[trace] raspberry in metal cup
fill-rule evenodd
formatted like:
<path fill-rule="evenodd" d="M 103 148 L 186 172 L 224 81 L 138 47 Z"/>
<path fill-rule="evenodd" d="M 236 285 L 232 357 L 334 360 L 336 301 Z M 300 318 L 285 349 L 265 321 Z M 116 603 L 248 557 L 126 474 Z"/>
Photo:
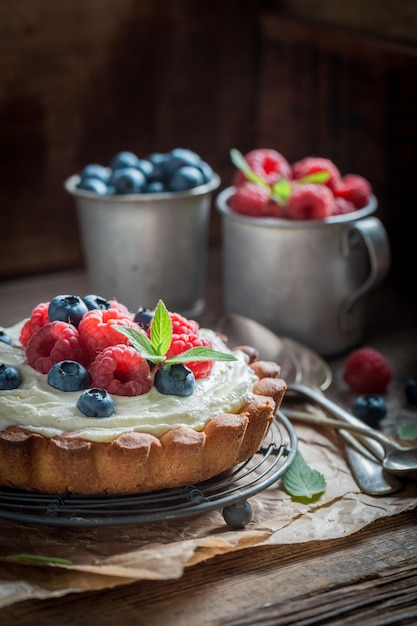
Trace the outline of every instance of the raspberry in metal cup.
<path fill-rule="evenodd" d="M 372 195 L 367 206 L 351 212 L 320 219 L 299 220 L 274 217 L 253 217 L 236 213 L 230 209 L 230 200 L 236 190 L 229 186 L 217 196 L 217 207 L 222 220 L 223 256 L 223 293 L 226 312 L 240 314 L 252 318 L 282 336 L 287 336 L 307 345 L 325 357 L 343 353 L 359 344 L 363 338 L 366 316 L 366 297 L 369 291 L 378 285 L 387 274 L 390 264 L 390 249 L 387 234 L 383 225 L 373 214 L 377 207 L 377 199 Z"/>

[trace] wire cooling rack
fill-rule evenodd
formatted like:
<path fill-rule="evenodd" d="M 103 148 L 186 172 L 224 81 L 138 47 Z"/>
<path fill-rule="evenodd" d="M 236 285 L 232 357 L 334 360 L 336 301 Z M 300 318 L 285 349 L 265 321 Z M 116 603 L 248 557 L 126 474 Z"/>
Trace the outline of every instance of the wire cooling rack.
<path fill-rule="evenodd" d="M 252 508 L 248 499 L 278 481 L 293 463 L 298 445 L 296 434 L 290 422 L 282 412 L 278 412 L 274 421 L 260 449 L 252 458 L 238 466 L 232 471 L 205 482 L 185 487 L 162 490 L 145 494 L 82 496 L 73 494 L 62 495 L 51 495 L 4 488 L 0 488 L 0 518 L 28 524 L 68 527 L 89 527 L 139 524 L 177 519 L 196 515 L 216 509 L 221 509 L 226 524 L 233 528 L 243 528 L 252 518 Z"/>

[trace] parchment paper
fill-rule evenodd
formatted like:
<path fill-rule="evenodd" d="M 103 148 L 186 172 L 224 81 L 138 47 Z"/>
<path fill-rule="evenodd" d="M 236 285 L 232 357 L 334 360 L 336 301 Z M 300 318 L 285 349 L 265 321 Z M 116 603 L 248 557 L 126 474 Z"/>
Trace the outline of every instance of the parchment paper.
<path fill-rule="evenodd" d="M 295 502 L 283 489 L 280 481 L 252 498 L 253 518 L 243 530 L 234 530 L 227 526 L 220 510 L 181 520 L 140 525 L 88 529 L 45 527 L 0 520 L 0 608 L 23 600 L 56 597 L 69 593 L 108 588 L 142 579 L 155 580 L 180 578 L 185 568 L 220 554 L 268 544 L 290 544 L 347 537 L 377 519 L 412 509 L 417 506 L 417 482 L 408 481 L 400 492 L 390 497 L 373 497 L 361 493 L 352 477 L 337 436 L 331 429 L 295 424 L 300 451 L 308 464 L 322 473 L 327 481 L 326 492 L 316 501 L 307 505 Z M 13 555 L 22 553 L 70 560 L 70 565 L 33 564 L 14 560 Z"/>

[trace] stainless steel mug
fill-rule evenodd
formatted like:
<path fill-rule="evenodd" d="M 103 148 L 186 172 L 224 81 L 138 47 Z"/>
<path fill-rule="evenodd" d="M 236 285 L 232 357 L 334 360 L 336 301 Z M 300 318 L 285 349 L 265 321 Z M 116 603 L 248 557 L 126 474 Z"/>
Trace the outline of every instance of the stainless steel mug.
<path fill-rule="evenodd" d="M 182 192 L 145 194 L 102 196 L 76 188 L 79 177 L 74 175 L 65 181 L 65 188 L 76 200 L 84 253 L 91 292 L 106 298 L 117 298 L 133 312 L 140 306 L 154 308 L 161 298 L 169 310 L 188 316 L 199 315 L 205 308 L 204 292 L 211 194 L 220 185 L 220 179 L 216 174 L 210 183 Z"/>
<path fill-rule="evenodd" d="M 390 268 L 390 248 L 387 233 L 381 221 L 373 215 L 378 205 L 374 196 L 367 206 L 354 212 L 321 220 L 299 221 L 282 219 L 246 217 L 232 212 L 227 203 L 235 188 L 228 187 L 217 196 L 217 208 L 221 215 L 223 246 L 223 298 L 226 312 L 240 314 L 254 319 L 280 335 L 292 338 L 310 347 L 323 356 L 333 356 L 344 352 L 360 344 L 363 339 L 366 309 L 366 294 L 383 280 Z"/>

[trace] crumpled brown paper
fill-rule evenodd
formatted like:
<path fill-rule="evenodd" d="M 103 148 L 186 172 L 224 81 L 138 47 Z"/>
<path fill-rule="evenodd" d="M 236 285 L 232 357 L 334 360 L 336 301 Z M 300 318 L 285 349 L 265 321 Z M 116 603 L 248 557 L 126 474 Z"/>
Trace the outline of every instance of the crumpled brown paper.
<path fill-rule="evenodd" d="M 283 489 L 280 481 L 252 498 L 253 518 L 243 530 L 234 530 L 227 526 L 219 510 L 184 519 L 118 527 L 80 528 L 63 528 L 25 525 L 0 519 L 0 607 L 29 599 L 38 599 L 61 596 L 68 593 L 107 588 L 142 579 L 154 580 L 179 578 L 186 567 L 228 552 L 269 544 L 290 544 L 346 537 L 377 519 L 413 509 L 417 504 L 417 483 L 409 481 L 398 494 L 387 497 L 372 497 L 361 492 L 351 474 L 336 434 L 328 428 L 313 427 L 296 423 L 295 428 L 298 437 L 299 449 L 307 463 L 325 476 L 327 483 L 326 491 L 318 500 L 309 504 L 296 503 Z M 9 557 L 23 553 L 70 560 L 71 565 L 36 564 L 16 561 Z"/>

